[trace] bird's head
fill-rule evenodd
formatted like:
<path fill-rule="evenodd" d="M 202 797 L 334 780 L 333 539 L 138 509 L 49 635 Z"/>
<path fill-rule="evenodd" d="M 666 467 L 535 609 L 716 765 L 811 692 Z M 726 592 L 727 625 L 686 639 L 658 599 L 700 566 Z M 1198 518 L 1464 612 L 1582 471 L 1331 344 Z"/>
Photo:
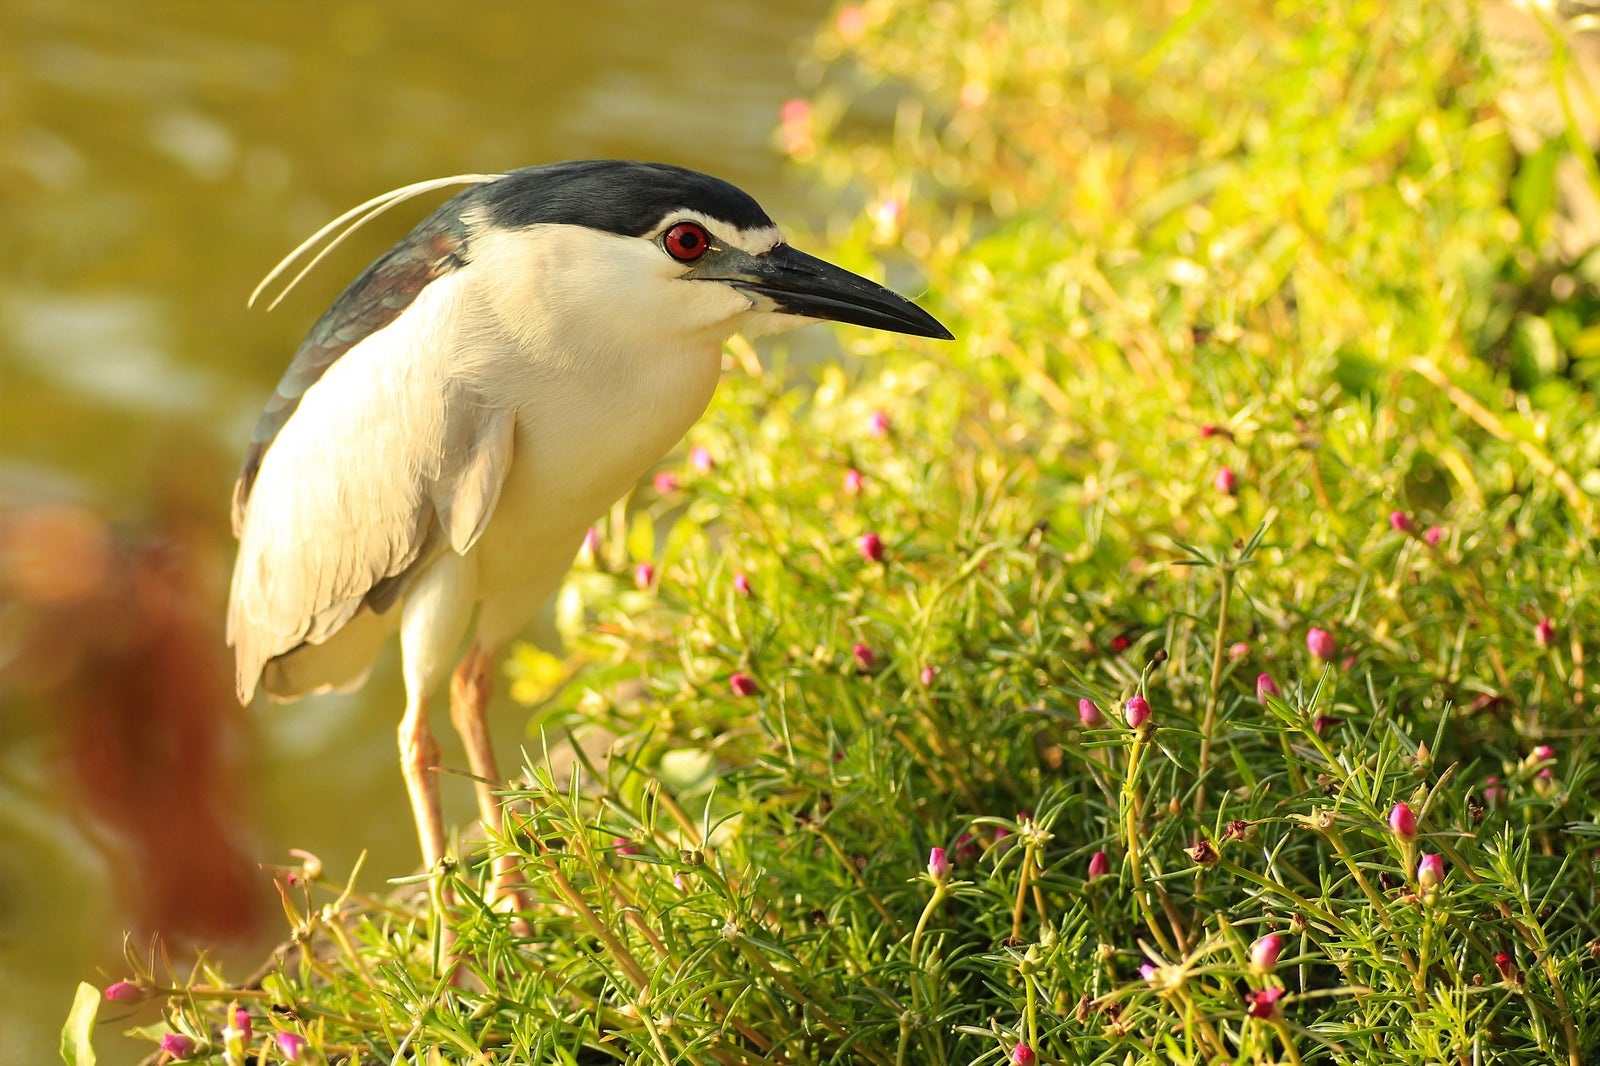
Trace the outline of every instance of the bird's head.
<path fill-rule="evenodd" d="M 625 349 L 718 345 L 731 334 L 761 335 L 828 320 L 947 340 L 951 333 L 917 304 L 874 282 L 791 247 L 756 200 L 726 181 L 677 166 L 610 160 L 560 162 L 491 175 L 465 175 L 416 183 L 372 199 L 334 220 L 283 260 L 252 294 L 252 301 L 296 263 L 310 259 L 271 302 L 273 307 L 316 263 L 367 221 L 413 197 L 453 185 L 473 185 L 441 206 L 357 280 L 329 313 L 337 338 L 323 338 L 322 348 L 354 336 L 348 318 L 374 330 L 398 314 L 430 281 L 462 269 L 472 272 L 470 288 L 492 314 L 496 329 L 561 341 L 557 348 L 599 343 Z"/>
<path fill-rule="evenodd" d="M 952 334 L 919 306 L 881 285 L 793 248 L 754 199 L 725 181 L 680 167 L 620 161 L 584 161 L 529 168 L 509 173 L 459 196 L 452 204 L 468 223 L 471 262 L 494 278 L 502 320 L 516 328 L 521 315 L 528 330 L 556 320 L 587 330 L 617 330 L 639 344 L 691 336 L 720 344 L 729 334 L 762 335 L 825 319 L 946 340 Z M 564 313 L 558 317 L 548 314 L 554 304 Z"/>

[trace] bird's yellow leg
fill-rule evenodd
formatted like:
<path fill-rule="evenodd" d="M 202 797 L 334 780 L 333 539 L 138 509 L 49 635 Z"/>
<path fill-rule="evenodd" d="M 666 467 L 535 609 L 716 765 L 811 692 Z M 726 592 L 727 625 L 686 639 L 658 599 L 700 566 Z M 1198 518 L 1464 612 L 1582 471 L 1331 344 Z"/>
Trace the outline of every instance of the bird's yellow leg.
<path fill-rule="evenodd" d="M 407 709 L 398 730 L 401 765 L 412 807 L 425 867 L 431 872 L 437 869 L 445 853 L 445 840 L 437 771 L 439 748 L 428 723 L 426 701 L 421 698 L 408 699 Z"/>
<path fill-rule="evenodd" d="M 501 798 L 493 793 L 504 784 L 488 732 L 487 711 L 492 688 L 493 654 L 485 651 L 480 643 L 474 643 L 456 668 L 451 683 L 451 719 L 463 741 L 474 782 L 482 824 L 492 837 L 502 837 L 504 832 L 504 812 Z M 511 887 L 517 875 L 515 856 L 501 851 L 493 859 L 493 874 L 488 893 L 490 905 L 508 901 L 513 910 L 526 909 L 525 900 Z"/>

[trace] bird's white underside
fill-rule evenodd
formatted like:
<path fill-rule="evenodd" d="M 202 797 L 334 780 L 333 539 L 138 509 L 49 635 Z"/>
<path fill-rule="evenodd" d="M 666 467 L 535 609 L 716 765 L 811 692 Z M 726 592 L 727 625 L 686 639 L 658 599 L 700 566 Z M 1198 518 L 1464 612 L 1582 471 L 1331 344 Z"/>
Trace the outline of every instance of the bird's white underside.
<path fill-rule="evenodd" d="M 479 223 L 470 237 L 470 262 L 429 284 L 393 322 L 353 346 L 310 388 L 263 458 L 245 518 L 231 596 L 228 637 L 237 649 L 241 698 L 248 699 L 258 682 L 279 699 L 361 683 L 387 638 L 400 628 L 408 693 L 422 699 L 446 677 L 477 609 L 477 639 L 494 648 L 513 636 L 562 579 L 587 528 L 681 437 L 707 406 L 718 380 L 723 342 L 734 332 L 760 334 L 804 324 L 805 320 L 773 313 L 726 284 L 679 279 L 683 269 L 652 242 L 568 225 L 499 230 Z M 416 567 L 404 596 L 382 616 L 361 605 L 376 582 Z M 716 238 L 757 253 L 781 239 L 775 229 L 737 232 L 713 219 L 700 219 Z"/>

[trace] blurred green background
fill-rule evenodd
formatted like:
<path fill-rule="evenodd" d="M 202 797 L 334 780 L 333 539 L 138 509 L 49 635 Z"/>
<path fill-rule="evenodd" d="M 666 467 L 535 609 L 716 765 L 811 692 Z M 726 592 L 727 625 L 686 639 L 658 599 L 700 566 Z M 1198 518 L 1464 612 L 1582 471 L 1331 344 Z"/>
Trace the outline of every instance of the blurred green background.
<path fill-rule="evenodd" d="M 123 929 L 223 944 L 244 969 L 280 928 L 259 862 L 288 862 L 287 848 L 308 848 L 342 870 L 367 848 L 366 886 L 411 871 L 416 850 L 393 747 L 400 692 L 387 668 L 359 698 L 326 698 L 241 713 L 232 704 L 220 623 L 232 546 L 227 514 L 232 478 L 251 424 L 307 326 L 350 277 L 429 208 L 419 203 L 382 220 L 335 255 L 273 315 L 245 309 L 244 297 L 276 259 L 327 219 L 378 192 L 422 178 L 581 157 L 650 158 L 710 170 L 752 191 L 776 217 L 803 233 L 810 207 L 772 140 L 782 102 L 800 91 L 804 49 L 827 10 L 826 0 L 446 5 L 420 0 L 373 3 L 6 2 L 0 5 L 0 550 L 0 962 L 0 1064 L 48 1063 L 75 983 L 120 976 Z M 114 1035 L 127 1024 L 155 1020 L 151 1006 L 130 1014 L 108 1006 L 100 1028 L 102 1062 L 133 1061 L 137 1048 Z M 501 751 L 516 751 L 526 717 L 505 706 L 497 718 Z M 470 789 L 463 780 L 445 786 L 452 821 L 470 819 Z M 465 762 L 441 725 L 446 764 Z"/>

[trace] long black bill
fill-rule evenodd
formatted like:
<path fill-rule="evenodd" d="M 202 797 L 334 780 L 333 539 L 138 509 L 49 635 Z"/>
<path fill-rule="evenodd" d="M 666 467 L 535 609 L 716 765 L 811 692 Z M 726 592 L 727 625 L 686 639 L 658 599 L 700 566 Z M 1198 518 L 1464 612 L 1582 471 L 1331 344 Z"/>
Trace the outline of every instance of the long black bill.
<path fill-rule="evenodd" d="M 905 334 L 945 340 L 954 339 L 947 328 L 912 301 L 872 281 L 781 243 L 763 254 L 741 257 L 739 276 L 725 279 L 739 289 L 768 298 L 779 312 L 816 319 L 867 326 Z"/>

